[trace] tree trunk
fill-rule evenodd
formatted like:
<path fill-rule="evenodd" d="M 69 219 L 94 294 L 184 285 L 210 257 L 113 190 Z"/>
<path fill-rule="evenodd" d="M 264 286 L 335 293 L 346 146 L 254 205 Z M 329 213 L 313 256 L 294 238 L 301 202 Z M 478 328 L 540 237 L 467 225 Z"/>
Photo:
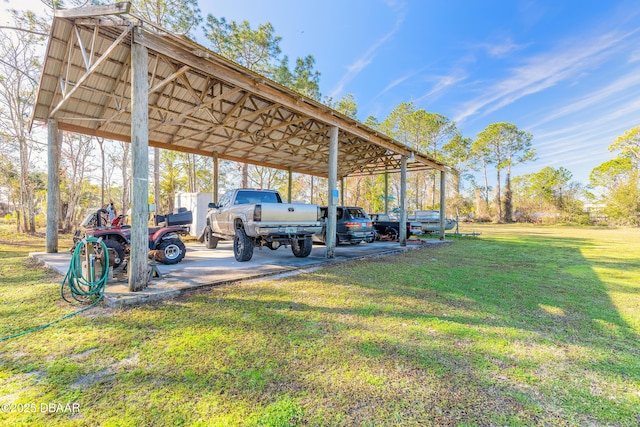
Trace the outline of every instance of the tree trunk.
<path fill-rule="evenodd" d="M 245 162 L 242 166 L 242 185 L 241 183 L 242 188 L 248 188 L 248 164 L 246 163 Z"/>
<path fill-rule="evenodd" d="M 504 218 L 503 217 L 502 200 L 501 193 L 501 172 L 499 168 L 497 168 L 497 180 L 496 195 L 496 199 L 498 210 L 498 220 L 499 222 L 503 222 Z"/>
<path fill-rule="evenodd" d="M 34 202 L 33 191 L 29 185 L 28 192 L 28 201 L 29 223 L 29 232 L 31 233 L 35 233 L 36 229 L 35 212 L 35 207 Z"/>
<path fill-rule="evenodd" d="M 313 204 L 314 196 L 314 176 L 311 176 L 310 181 L 310 204 Z"/>
<path fill-rule="evenodd" d="M 488 216 L 488 214 L 486 211 L 486 203 L 483 193 L 480 188 L 474 187 L 474 191 L 476 210 L 476 215 L 478 219 L 482 219 Z"/>
<path fill-rule="evenodd" d="M 489 193 L 488 179 L 487 168 L 487 164 L 486 160 L 483 160 L 483 166 L 484 182 L 485 186 L 484 187 L 484 199 L 486 207 L 486 212 L 490 217 L 491 210 L 490 212 Z"/>
<path fill-rule="evenodd" d="M 20 200 L 22 216 L 22 231 L 26 233 L 36 231 L 31 229 L 30 224 L 31 214 L 30 210 L 31 204 L 29 199 L 31 194 L 28 171 L 29 171 L 29 159 L 28 148 L 25 140 L 21 138 L 19 139 L 20 159 L 20 193 L 21 195 Z"/>
<path fill-rule="evenodd" d="M 452 184 L 453 189 L 456 197 L 460 195 L 461 181 L 461 179 L 459 173 L 455 172 L 448 175 L 450 175 L 451 176 Z"/>
<path fill-rule="evenodd" d="M 511 170 L 510 165 L 507 169 L 506 178 L 506 185 L 504 199 L 504 220 L 508 223 L 513 222 L 513 213 L 512 196 L 510 174 L 511 176 Z"/>

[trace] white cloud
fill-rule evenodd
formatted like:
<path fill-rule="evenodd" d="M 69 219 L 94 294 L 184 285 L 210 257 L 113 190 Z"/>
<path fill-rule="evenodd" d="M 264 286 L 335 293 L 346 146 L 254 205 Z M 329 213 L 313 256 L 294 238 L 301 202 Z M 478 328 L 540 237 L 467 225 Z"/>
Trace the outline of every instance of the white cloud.
<path fill-rule="evenodd" d="M 414 100 L 415 103 L 419 103 L 429 98 L 435 99 L 441 94 L 448 88 L 466 79 L 467 75 L 465 71 L 461 69 L 457 69 L 448 75 L 436 77 L 436 81 L 433 87 L 426 93 L 420 97 Z"/>
<path fill-rule="evenodd" d="M 604 102 L 610 100 L 615 100 L 619 102 L 618 94 L 624 94 L 633 88 L 637 88 L 640 83 L 640 69 L 636 69 L 616 80 L 602 88 L 591 93 L 561 108 L 553 110 L 552 113 L 544 117 L 544 118 L 529 127 L 536 127 L 563 117 L 583 111 L 594 106 L 600 105 Z"/>
<path fill-rule="evenodd" d="M 401 27 L 404 21 L 405 15 L 402 11 L 397 18 L 393 29 L 378 40 L 360 57 L 355 60 L 352 64 L 347 67 L 347 71 L 338 82 L 331 92 L 329 96 L 333 98 L 337 98 L 344 91 L 344 87 L 352 80 L 373 61 L 378 51 Z"/>
<path fill-rule="evenodd" d="M 476 46 L 486 51 L 489 56 L 496 57 L 503 57 L 516 51 L 524 48 L 527 45 L 521 45 L 517 44 L 509 37 L 502 42 L 493 44 L 491 43 L 483 43 Z"/>
<path fill-rule="evenodd" d="M 601 35 L 590 40 L 581 39 L 564 44 L 554 51 L 537 55 L 528 59 L 522 66 L 513 69 L 508 77 L 490 86 L 479 96 L 465 103 L 455 119 L 458 124 L 471 116 L 478 115 L 484 116 L 502 108 L 525 96 L 539 92 L 552 87 L 562 81 L 567 80 L 605 61 L 608 55 L 621 48 L 621 43 L 639 30 L 626 33 L 613 32 Z"/>
<path fill-rule="evenodd" d="M 393 81 L 389 84 L 377 95 L 375 96 L 380 96 L 384 94 L 393 88 L 401 84 L 417 74 L 417 73 L 418 72 L 414 71 L 400 77 Z"/>

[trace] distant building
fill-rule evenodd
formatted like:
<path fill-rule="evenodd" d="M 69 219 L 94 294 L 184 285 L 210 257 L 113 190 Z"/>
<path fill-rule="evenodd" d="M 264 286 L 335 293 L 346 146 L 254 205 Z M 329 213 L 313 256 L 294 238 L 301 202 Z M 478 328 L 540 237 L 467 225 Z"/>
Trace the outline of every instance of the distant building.
<path fill-rule="evenodd" d="M 608 221 L 608 215 L 604 213 L 605 208 L 606 210 L 607 205 L 603 203 L 584 203 L 584 212 L 589 214 L 591 221 L 596 222 L 604 222 Z"/>

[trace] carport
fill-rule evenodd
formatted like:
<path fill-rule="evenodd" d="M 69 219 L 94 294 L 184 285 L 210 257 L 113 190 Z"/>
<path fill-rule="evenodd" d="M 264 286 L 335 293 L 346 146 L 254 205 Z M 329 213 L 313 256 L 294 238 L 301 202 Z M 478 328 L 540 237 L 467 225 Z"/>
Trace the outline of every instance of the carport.
<path fill-rule="evenodd" d="M 129 285 L 131 291 L 143 289 L 147 284 L 148 174 L 148 146 L 213 157 L 213 199 L 218 200 L 218 160 L 223 159 L 286 170 L 291 174 L 295 172 L 329 178 L 329 204 L 327 258 L 334 257 L 338 180 L 353 174 L 401 173 L 400 203 L 401 223 L 406 223 L 405 195 L 407 170 L 440 170 L 441 219 L 445 219 L 445 165 L 362 124 L 226 59 L 182 36 L 172 34 L 129 13 L 130 4 L 125 2 L 104 6 L 92 6 L 55 12 L 34 111 L 33 120 L 48 122 L 48 164 L 47 253 L 57 252 L 58 240 L 60 139 L 59 130 L 85 134 L 132 143 L 133 180 L 131 224 L 132 228 Z M 400 245 L 406 245 L 406 227 L 400 226 Z M 444 236 L 444 223 L 441 221 L 441 240 Z"/>

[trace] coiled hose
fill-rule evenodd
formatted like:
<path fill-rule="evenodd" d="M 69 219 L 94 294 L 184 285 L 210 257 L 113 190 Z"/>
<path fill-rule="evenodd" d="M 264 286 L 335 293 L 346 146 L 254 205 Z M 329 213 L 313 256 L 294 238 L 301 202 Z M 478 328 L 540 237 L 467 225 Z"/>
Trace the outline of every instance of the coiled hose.
<path fill-rule="evenodd" d="M 93 237 L 86 237 L 77 244 L 72 255 L 69 269 L 62 283 L 60 290 L 61 296 L 65 301 L 70 302 L 65 295 L 65 288 L 68 287 L 70 295 L 78 302 L 88 302 L 91 298 L 98 297 L 90 305 L 51 322 L 26 331 L 4 337 L 0 337 L 0 342 L 32 333 L 46 328 L 54 324 L 88 310 L 98 304 L 102 299 L 108 278 L 109 270 L 109 260 L 108 249 L 105 243 L 100 239 Z M 83 250 L 87 244 L 100 244 L 102 253 L 102 275 L 97 279 L 84 277 L 82 270 L 82 254 Z M 94 269 L 92 265 L 90 269 L 93 273 Z"/>
<path fill-rule="evenodd" d="M 65 295 L 65 287 L 68 287 L 71 295 L 77 302 L 85 302 L 92 297 L 99 297 L 89 308 L 99 302 L 103 296 L 108 278 L 109 270 L 109 261 L 108 248 L 102 239 L 91 237 L 87 237 L 77 243 L 74 251 L 71 260 L 69 269 L 62 283 L 60 291 L 62 297 L 65 301 L 70 302 Z M 101 276 L 97 279 L 94 277 L 84 277 L 81 264 L 83 256 L 82 253 L 86 248 L 86 244 L 93 244 L 95 248 L 97 242 L 101 247 L 103 268 Z M 93 274 L 94 270 L 93 265 L 89 269 Z"/>

